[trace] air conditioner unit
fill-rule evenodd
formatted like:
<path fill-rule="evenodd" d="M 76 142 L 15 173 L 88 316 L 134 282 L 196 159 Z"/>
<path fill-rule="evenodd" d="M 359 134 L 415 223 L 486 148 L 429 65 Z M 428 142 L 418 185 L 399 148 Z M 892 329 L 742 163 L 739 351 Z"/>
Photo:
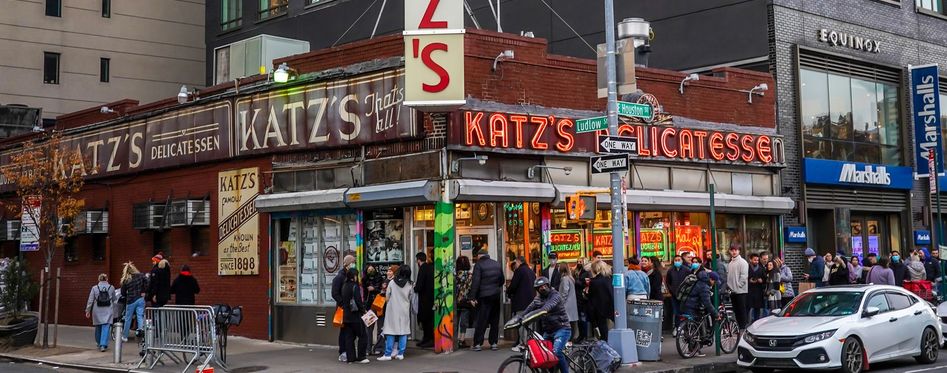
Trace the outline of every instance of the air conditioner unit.
<path fill-rule="evenodd" d="M 149 206 L 148 223 L 148 228 L 155 229 L 160 229 L 168 227 L 167 221 L 167 217 L 166 215 L 168 206 L 163 204 L 155 204 Z"/>
<path fill-rule="evenodd" d="M 210 224 L 210 201 L 206 200 L 187 200 L 187 214 L 189 222 L 189 225 L 198 226 L 205 226 Z"/>
<path fill-rule="evenodd" d="M 96 210 L 92 211 L 86 211 L 87 232 L 95 234 L 108 233 L 109 229 L 108 211 L 100 210 Z"/>
<path fill-rule="evenodd" d="M 170 210 L 166 211 L 168 226 L 184 226 L 188 225 L 188 217 L 189 215 L 187 210 L 188 204 L 188 200 L 181 200 L 177 201 L 172 201 L 170 204 Z"/>
<path fill-rule="evenodd" d="M 20 239 L 21 221 L 17 220 L 7 220 L 6 223 L 6 239 L 13 241 Z"/>

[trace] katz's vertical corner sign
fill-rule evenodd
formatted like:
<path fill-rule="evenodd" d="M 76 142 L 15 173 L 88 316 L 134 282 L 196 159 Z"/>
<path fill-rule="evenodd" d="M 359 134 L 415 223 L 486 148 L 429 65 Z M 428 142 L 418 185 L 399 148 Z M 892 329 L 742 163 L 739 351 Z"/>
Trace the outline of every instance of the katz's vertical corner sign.
<path fill-rule="evenodd" d="M 405 17 L 404 33 L 406 82 L 405 91 L 405 105 L 417 107 L 422 110 L 448 110 L 465 104 L 464 75 L 464 35 L 463 0 L 405 0 Z"/>
<path fill-rule="evenodd" d="M 260 188 L 259 168 L 254 167 L 218 172 L 218 275 L 257 275 L 259 271 L 259 217 L 254 203 Z"/>
<path fill-rule="evenodd" d="M 940 135 L 941 127 L 941 121 L 939 101 L 938 65 L 914 66 L 910 67 L 910 84 L 912 100 L 912 115 L 914 124 L 915 147 L 914 151 L 917 176 L 926 177 L 930 175 L 928 164 L 929 152 L 933 151 L 936 156 L 935 167 L 938 173 L 942 173 L 944 169 L 943 164 L 943 155 L 936 149 L 942 149 L 942 140 Z"/>

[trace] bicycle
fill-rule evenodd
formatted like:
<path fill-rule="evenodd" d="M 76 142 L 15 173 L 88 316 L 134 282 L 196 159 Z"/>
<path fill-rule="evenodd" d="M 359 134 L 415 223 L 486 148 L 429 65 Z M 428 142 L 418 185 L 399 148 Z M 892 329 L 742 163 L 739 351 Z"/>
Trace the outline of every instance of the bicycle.
<path fill-rule="evenodd" d="M 227 353 L 227 338 L 230 325 L 239 326 L 242 321 L 242 306 L 231 307 L 226 304 L 217 304 L 212 306 L 215 312 L 215 326 L 217 337 L 217 350 L 218 356 L 221 362 L 226 363 Z"/>
<path fill-rule="evenodd" d="M 676 345 L 677 351 L 682 358 L 691 358 L 697 355 L 702 347 L 713 345 L 715 327 L 720 327 L 720 346 L 722 351 L 727 354 L 733 353 L 736 349 L 739 339 L 740 333 L 738 325 L 732 312 L 725 304 L 721 303 L 718 308 L 719 321 L 713 319 L 711 314 L 706 313 L 699 319 L 687 314 L 680 315 L 682 321 L 676 330 Z"/>
<path fill-rule="evenodd" d="M 574 344 L 563 349 L 563 354 L 568 362 L 569 366 L 570 372 L 585 373 L 596 373 L 597 370 L 594 359 L 590 352 L 591 344 Z M 497 372 L 500 373 L 523 373 L 527 372 L 536 373 L 553 372 L 558 368 L 548 369 L 533 368 L 529 366 L 530 356 L 529 348 L 523 348 L 519 354 L 509 357 L 502 362 Z M 515 329 L 520 327 L 524 327 L 528 334 L 528 339 L 543 341 L 544 337 L 529 326 L 530 323 L 536 321 L 541 317 L 547 314 L 546 311 L 530 313 L 517 323 L 513 320 L 504 325 L 504 329 Z"/>

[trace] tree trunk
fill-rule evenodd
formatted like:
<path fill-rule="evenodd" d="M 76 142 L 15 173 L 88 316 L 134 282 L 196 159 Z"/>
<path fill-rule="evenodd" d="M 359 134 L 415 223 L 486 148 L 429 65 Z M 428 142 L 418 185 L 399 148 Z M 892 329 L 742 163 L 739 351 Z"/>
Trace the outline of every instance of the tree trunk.
<path fill-rule="evenodd" d="M 43 343 L 43 349 L 47 349 L 49 346 L 48 340 L 49 324 L 49 308 L 50 296 L 51 290 L 49 284 L 49 279 L 53 276 L 47 276 L 47 280 L 45 281 L 44 288 L 45 289 L 44 296 L 43 312 L 44 318 Z M 48 269 L 48 265 L 44 270 L 44 271 Z"/>

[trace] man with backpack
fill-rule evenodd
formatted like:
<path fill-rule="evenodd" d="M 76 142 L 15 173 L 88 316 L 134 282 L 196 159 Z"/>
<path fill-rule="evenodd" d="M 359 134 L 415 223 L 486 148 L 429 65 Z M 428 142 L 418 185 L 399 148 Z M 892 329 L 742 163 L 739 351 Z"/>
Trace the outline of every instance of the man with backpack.
<path fill-rule="evenodd" d="M 107 282 L 107 275 L 103 273 L 98 276 L 98 283 L 91 288 L 86 307 L 85 314 L 85 318 L 91 318 L 95 329 L 95 337 L 99 350 L 103 352 L 107 349 L 110 335 L 110 327 L 112 319 L 112 307 L 117 298 L 116 292 L 114 287 Z"/>
<path fill-rule="evenodd" d="M 682 294 L 687 291 L 682 302 L 684 313 L 690 315 L 695 318 L 700 319 L 706 313 L 712 314 L 714 320 L 718 320 L 719 315 L 711 300 L 711 293 L 715 282 L 710 274 L 711 272 L 695 269 L 693 274 L 688 275 L 681 287 Z M 706 356 L 698 350 L 697 356 L 701 357 Z M 691 265 L 699 268 L 700 264 L 696 262 Z M 710 341 L 700 341 L 704 344 L 709 345 Z M 690 287 L 685 289 L 686 286 Z"/>

